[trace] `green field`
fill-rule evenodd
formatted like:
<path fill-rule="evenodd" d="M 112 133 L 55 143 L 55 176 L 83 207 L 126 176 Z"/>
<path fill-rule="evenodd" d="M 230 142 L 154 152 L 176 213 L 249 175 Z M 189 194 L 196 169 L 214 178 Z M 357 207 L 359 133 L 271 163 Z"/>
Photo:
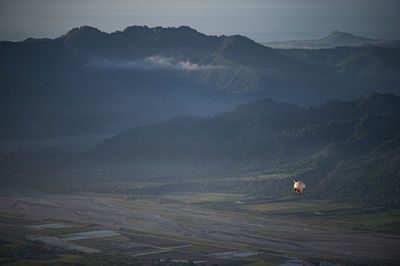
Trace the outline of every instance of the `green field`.
<path fill-rule="evenodd" d="M 269 203 L 249 204 L 245 206 L 252 211 L 261 213 L 274 215 L 275 214 L 294 214 L 298 213 L 298 214 L 322 212 L 329 212 L 329 211 L 350 209 L 356 207 L 349 204 L 339 203 L 334 203 L 326 201 L 313 201 L 304 201 L 296 202 L 298 201 L 283 202 Z"/>
<path fill-rule="evenodd" d="M 144 196 L 135 199 L 131 199 L 126 196 L 120 196 L 114 195 L 113 203 L 118 206 L 128 208 L 142 210 L 150 209 L 157 210 L 164 209 L 163 206 L 180 205 L 189 205 L 193 208 L 203 208 L 248 215 L 273 217 L 277 218 L 288 219 L 295 221 L 314 225 L 331 227 L 355 231 L 372 232 L 379 232 L 395 234 L 400 234 L 400 210 L 387 209 L 379 207 L 371 207 L 346 203 L 323 200 L 307 200 L 301 199 L 293 201 L 280 201 L 276 202 L 262 201 L 255 200 L 251 195 L 232 193 L 182 193 L 169 193 L 157 196 Z M 176 221 L 190 222 L 190 217 L 181 216 L 183 217 L 173 217 Z"/>
<path fill-rule="evenodd" d="M 400 210 L 387 209 L 378 207 L 371 207 L 345 203 L 320 200 L 304 200 L 271 202 L 261 201 L 256 201 L 249 196 L 244 194 L 224 193 L 174 193 L 164 195 L 147 197 L 131 200 L 129 198 L 121 196 L 115 196 L 113 201 L 115 205 L 122 207 L 140 210 L 152 209 L 155 210 L 161 210 L 172 205 L 189 205 L 193 208 L 202 208 L 211 209 L 238 214 L 284 219 L 308 224 L 355 231 L 372 232 L 378 232 L 394 234 L 400 234 Z M 190 222 L 195 218 L 184 216 L 169 217 L 178 222 Z"/>
<path fill-rule="evenodd" d="M 173 201 L 190 204 L 193 203 L 214 202 L 216 201 L 221 202 L 229 202 L 242 200 L 246 196 L 242 194 L 219 193 L 174 193 L 176 194 L 167 195 L 163 197 L 172 201 Z"/>
<path fill-rule="evenodd" d="M 245 201 L 241 204 L 237 204 L 237 202 L 217 201 L 208 202 L 204 200 L 202 206 L 209 208 L 234 212 L 244 213 L 249 215 L 273 217 L 281 219 L 288 219 L 295 221 L 314 225 L 338 228 L 355 231 L 372 232 L 378 232 L 394 234 L 400 234 L 400 210 L 387 209 L 378 207 L 372 207 L 317 200 L 286 201 L 278 202 L 259 202 Z"/>
<path fill-rule="evenodd" d="M 357 231 L 361 231 L 382 232 L 400 234 L 400 210 L 387 210 L 383 208 L 373 207 L 364 207 L 341 203 L 336 203 L 321 201 L 306 201 L 304 202 L 291 202 L 273 203 L 251 204 L 246 206 L 247 209 L 256 214 L 279 217 L 284 218 L 293 219 L 300 222 L 309 223 L 316 225 L 325 226 Z"/>

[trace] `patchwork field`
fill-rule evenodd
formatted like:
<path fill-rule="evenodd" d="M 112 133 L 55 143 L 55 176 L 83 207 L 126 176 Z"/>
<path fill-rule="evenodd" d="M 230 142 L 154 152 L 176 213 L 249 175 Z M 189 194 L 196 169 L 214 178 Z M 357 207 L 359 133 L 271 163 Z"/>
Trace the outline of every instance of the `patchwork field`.
<path fill-rule="evenodd" d="M 22 264 L 63 263 L 71 263 L 82 260 L 94 261 L 90 254 L 113 254 L 122 261 L 124 257 L 141 258 L 136 262 L 159 262 L 183 264 L 191 262 L 198 264 L 214 264 L 239 265 L 255 261 L 260 263 L 274 259 L 273 265 L 278 264 L 285 259 L 282 255 L 265 253 L 263 254 L 236 246 L 226 246 L 216 243 L 191 239 L 183 239 L 172 236 L 140 232 L 121 228 L 113 231 L 101 229 L 100 225 L 92 226 L 92 231 L 65 234 L 60 228 L 74 228 L 77 232 L 85 226 L 72 221 L 67 224 L 41 224 L 31 225 L 40 221 L 34 220 L 29 220 L 24 217 L 17 218 L 13 215 L 3 213 L 1 218 L 2 224 L 0 231 L 1 241 L 0 246 L 4 249 L 4 243 L 15 243 L 15 237 L 26 246 L 26 242 L 31 243 L 42 242 L 48 246 L 60 248 L 54 256 L 48 257 L 39 256 L 33 259 L 18 259 L 18 263 Z M 14 265 L 13 258 L 1 257 L 0 263 Z M 242 258 L 253 257 L 248 261 Z M 16 226 L 15 220 L 20 221 Z M 235 248 L 241 248 L 238 250 L 231 250 Z"/>
<path fill-rule="evenodd" d="M 279 202 L 256 202 L 236 194 L 200 193 L 192 196 L 181 194 L 135 199 L 122 195 L 98 194 L 32 195 L 0 196 L 0 205 L 2 212 L 0 216 L 0 240 L 9 245 L 18 237 L 24 241 L 37 240 L 60 249 L 57 256 L 50 259 L 57 261 L 87 259 L 91 261 L 101 261 L 113 264 L 144 261 L 181 264 L 193 262 L 200 264 L 241 265 L 278 265 L 286 262 L 294 264 L 327 262 L 327 265 L 338 263 L 369 264 L 397 264 L 400 260 L 400 236 L 395 233 L 378 233 L 379 229 L 392 224 L 394 229 L 398 224 L 398 213 L 378 209 L 361 209 L 352 205 L 319 201 Z M 13 263 L 12 257 L 2 263 Z M 356 229 L 360 224 L 365 224 L 365 228 Z"/>

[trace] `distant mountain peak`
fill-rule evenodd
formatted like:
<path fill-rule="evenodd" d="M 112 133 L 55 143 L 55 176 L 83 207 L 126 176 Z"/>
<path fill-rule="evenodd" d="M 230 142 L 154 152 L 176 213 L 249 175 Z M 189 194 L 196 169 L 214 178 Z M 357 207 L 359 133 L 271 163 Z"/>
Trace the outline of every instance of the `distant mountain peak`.
<path fill-rule="evenodd" d="M 136 25 L 132 25 L 134 26 L 129 26 L 124 29 L 123 32 L 135 31 L 142 30 L 147 30 L 151 29 L 147 26 L 146 25 L 142 26 Z"/>
<path fill-rule="evenodd" d="M 329 36 L 334 35 L 338 36 L 336 35 L 350 35 L 355 36 L 353 34 L 345 32 L 334 30 L 336 31 L 332 31 L 331 34 L 327 35 Z"/>
<path fill-rule="evenodd" d="M 344 36 L 350 36 L 359 37 L 350 33 L 344 32 L 343 32 L 335 30 L 336 31 L 333 31 L 327 36 L 323 38 L 334 38 L 332 37 L 336 38 Z"/>
<path fill-rule="evenodd" d="M 103 40 L 108 34 L 94 27 L 88 26 L 84 25 L 86 26 L 76 27 L 74 28 L 69 31 L 64 35 L 59 38 L 68 43 L 82 45 L 90 45 L 99 41 Z"/>
<path fill-rule="evenodd" d="M 188 26 L 182 25 L 183 26 L 179 26 L 178 29 L 183 31 L 194 32 L 198 33 L 198 31 Z"/>
<path fill-rule="evenodd" d="M 267 42 L 263 44 L 273 48 L 288 49 L 311 49 L 332 48 L 342 46 L 355 46 L 364 45 L 368 43 L 376 42 L 378 40 L 363 37 L 359 36 L 349 33 L 335 30 L 336 31 L 331 32 L 328 36 L 318 39 L 297 40 L 281 41 L 277 41 Z"/>
<path fill-rule="evenodd" d="M 151 28 L 145 25 L 143 26 L 133 25 L 135 26 L 129 26 L 124 29 L 123 32 L 136 32 L 151 31 L 155 33 L 158 32 L 168 32 L 173 31 L 184 32 L 200 34 L 198 31 L 188 26 L 170 27 L 160 27 L 162 26 L 151 27 Z"/>
<path fill-rule="evenodd" d="M 332 33 L 325 37 L 320 40 L 322 40 L 332 42 L 351 43 L 351 44 L 358 43 L 362 43 L 374 41 L 375 40 L 371 39 L 355 35 L 350 33 L 338 31 L 333 31 Z"/>
<path fill-rule="evenodd" d="M 69 31 L 64 35 L 62 36 L 68 37 L 76 35 L 87 34 L 98 34 L 105 33 L 97 29 L 97 28 L 85 25 L 84 26 L 76 27 L 72 29 Z"/>

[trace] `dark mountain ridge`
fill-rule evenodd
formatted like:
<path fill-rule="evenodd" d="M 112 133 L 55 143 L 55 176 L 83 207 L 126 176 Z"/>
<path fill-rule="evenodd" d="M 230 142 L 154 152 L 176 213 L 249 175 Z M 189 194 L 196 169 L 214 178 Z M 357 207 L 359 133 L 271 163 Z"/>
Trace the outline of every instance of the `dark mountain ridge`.
<path fill-rule="evenodd" d="M 152 185 L 142 189 L 146 191 L 194 191 L 242 193 L 263 200 L 294 199 L 289 188 L 293 183 L 293 176 L 297 176 L 307 184 L 307 191 L 301 198 L 308 199 L 320 199 L 400 208 L 399 186 L 400 182 L 400 97 L 393 94 L 382 94 L 376 93 L 360 99 L 345 102 L 333 100 L 317 107 L 307 108 L 271 100 L 259 100 L 239 106 L 234 110 L 209 117 L 181 116 L 164 123 L 135 127 L 108 139 L 91 151 L 71 154 L 48 150 L 31 154 L 13 154 L 0 159 L 1 183 L 8 188 L 20 187 L 52 190 L 56 189 L 67 190 L 77 188 L 108 188 L 104 184 L 135 184 L 139 181 L 149 181 L 166 185 Z M 124 188 L 112 185 L 112 189 L 140 195 L 142 188 L 135 185 Z"/>
<path fill-rule="evenodd" d="M 266 100 L 261 100 L 241 106 L 233 111 L 220 114 L 207 119 L 196 117 L 180 117 L 163 124 L 134 128 L 106 141 L 95 149 L 93 157 L 103 162 L 123 168 L 129 165 L 130 169 L 141 166 L 140 176 L 154 177 L 158 175 L 159 165 L 170 165 L 163 170 L 163 175 L 187 178 L 187 173 L 198 178 L 209 176 L 255 176 L 270 173 L 288 172 L 299 175 L 313 188 L 310 196 L 318 198 L 324 197 L 324 191 L 329 189 L 329 197 L 344 200 L 354 200 L 377 203 L 380 197 L 388 201 L 381 204 L 400 204 L 398 194 L 389 196 L 384 193 L 391 193 L 400 184 L 399 167 L 396 163 L 400 158 L 398 142 L 400 135 L 400 97 L 392 94 L 373 94 L 355 101 L 345 102 L 331 101 L 316 108 L 306 109 L 298 106 Z M 379 191 L 371 191 L 365 196 L 361 195 L 359 199 L 351 194 L 351 190 L 364 191 L 356 186 L 369 182 L 379 187 Z M 130 176 L 134 179 L 139 173 L 131 169 Z M 367 171 L 374 165 L 372 173 Z M 339 188 L 347 191 L 342 193 Z M 333 180 L 339 180 L 336 185 Z"/>
<path fill-rule="evenodd" d="M 394 138 L 399 127 L 391 124 L 387 121 L 394 121 L 400 113 L 400 97 L 390 94 L 372 94 L 357 101 L 344 102 L 336 101 L 331 101 L 316 108 L 306 109 L 293 104 L 277 103 L 270 99 L 257 101 L 239 106 L 233 111 L 220 114 L 207 119 L 198 117 L 185 116 L 176 118 L 166 123 L 132 129 L 121 134 L 126 137 L 131 133 L 142 130 L 156 132 L 160 129 L 172 129 L 170 137 L 180 139 L 180 135 L 186 135 L 188 130 L 194 132 L 186 137 L 214 136 L 218 138 L 218 133 L 230 134 L 233 139 L 241 137 L 244 141 L 258 135 L 263 137 L 276 134 L 291 134 L 295 133 L 299 136 L 312 128 L 331 125 L 337 123 L 349 123 L 354 126 L 349 135 L 343 140 L 355 142 L 364 138 L 369 134 L 376 134 L 386 139 L 390 137 Z M 119 136 L 112 138 L 99 147 L 106 147 L 108 142 L 112 143 L 113 148 L 135 152 L 135 149 L 123 144 L 120 148 L 116 148 L 115 143 Z M 343 136 L 338 134 L 337 138 L 342 140 Z M 131 138 L 130 144 L 134 143 L 135 139 Z M 203 135 L 205 129 L 210 132 Z M 227 139 L 225 134 L 221 139 Z M 368 134 L 363 134 L 364 129 Z M 381 126 L 373 127 L 380 124 Z"/>
<path fill-rule="evenodd" d="M 83 54 L 91 52 L 90 56 L 122 57 L 125 59 L 134 58 L 138 56 L 144 56 L 143 52 L 149 55 L 153 55 L 157 53 L 176 53 L 183 49 L 183 55 L 189 50 L 203 52 L 212 52 L 220 45 L 221 41 L 218 37 L 205 35 L 196 31 L 190 27 L 182 26 L 178 28 L 166 28 L 158 27 L 150 28 L 146 26 L 131 26 L 122 31 L 113 32 L 108 34 L 92 27 L 84 26 L 83 27 L 75 28 L 71 30 L 66 34 L 55 40 L 68 46 L 83 50 Z M 136 49 L 145 50 L 137 53 Z"/>
<path fill-rule="evenodd" d="M 346 74 L 351 70 L 337 71 L 328 67 L 323 69 L 311 59 L 302 60 L 261 45 L 243 36 L 208 36 L 188 27 L 170 28 L 138 26 L 129 27 L 122 31 L 106 33 L 92 27 L 84 26 L 72 30 L 57 39 L 30 39 L 20 42 L 0 42 L 0 75 L 2 79 L 0 123 L 4 126 L 0 132 L 1 138 L 44 138 L 56 136 L 118 132 L 131 126 L 155 123 L 183 114 L 194 115 L 210 115 L 224 111 L 251 100 L 268 97 L 278 100 L 306 105 L 320 103 L 328 99 L 349 99 L 375 91 L 398 91 L 397 80 L 389 84 L 381 83 L 381 75 L 374 75 L 375 80 L 366 82 L 363 76 L 356 80 Z"/>

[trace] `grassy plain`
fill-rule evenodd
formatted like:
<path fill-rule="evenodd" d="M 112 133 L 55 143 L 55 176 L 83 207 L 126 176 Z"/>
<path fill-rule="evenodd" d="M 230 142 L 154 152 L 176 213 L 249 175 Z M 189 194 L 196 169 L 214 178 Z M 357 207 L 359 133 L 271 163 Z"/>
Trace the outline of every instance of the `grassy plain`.
<path fill-rule="evenodd" d="M 301 199 L 293 201 L 281 201 L 277 202 L 263 201 L 259 201 L 243 194 L 223 193 L 181 193 L 162 196 L 161 199 L 168 199 L 170 203 L 191 205 L 193 207 L 198 207 L 240 214 L 249 215 L 260 217 L 265 216 L 280 219 L 290 220 L 308 224 L 355 231 L 370 232 L 379 232 L 393 234 L 400 234 L 400 210 L 388 209 L 381 207 L 372 207 L 346 203 L 320 200 L 305 200 Z M 161 201 L 160 198 L 152 200 Z"/>
<path fill-rule="evenodd" d="M 231 193 L 199 193 L 181 192 L 179 193 L 170 193 L 157 196 L 145 196 L 132 200 L 125 196 L 113 196 L 113 203 L 117 206 L 139 210 L 153 209 L 154 210 L 165 209 L 175 205 L 176 206 L 186 205 L 192 208 L 203 208 L 242 215 L 251 215 L 257 217 L 267 217 L 294 221 L 307 224 L 354 231 L 361 232 L 377 232 L 393 234 L 400 234 L 400 210 L 388 209 L 381 207 L 372 207 L 340 202 L 335 202 L 324 200 L 305 200 L 301 198 L 295 200 L 274 202 L 257 200 L 250 196 L 245 194 Z M 177 216 L 173 218 L 180 222 L 191 222 L 197 218 L 185 215 Z"/>
<path fill-rule="evenodd" d="M 345 203 L 338 203 L 326 201 L 315 201 L 285 202 L 249 204 L 244 207 L 254 214 L 278 217 L 284 219 L 289 219 L 314 225 L 333 227 L 347 230 L 369 232 L 379 232 L 395 234 L 400 234 L 400 211 L 391 209 L 390 210 L 383 208 L 362 206 Z"/>

